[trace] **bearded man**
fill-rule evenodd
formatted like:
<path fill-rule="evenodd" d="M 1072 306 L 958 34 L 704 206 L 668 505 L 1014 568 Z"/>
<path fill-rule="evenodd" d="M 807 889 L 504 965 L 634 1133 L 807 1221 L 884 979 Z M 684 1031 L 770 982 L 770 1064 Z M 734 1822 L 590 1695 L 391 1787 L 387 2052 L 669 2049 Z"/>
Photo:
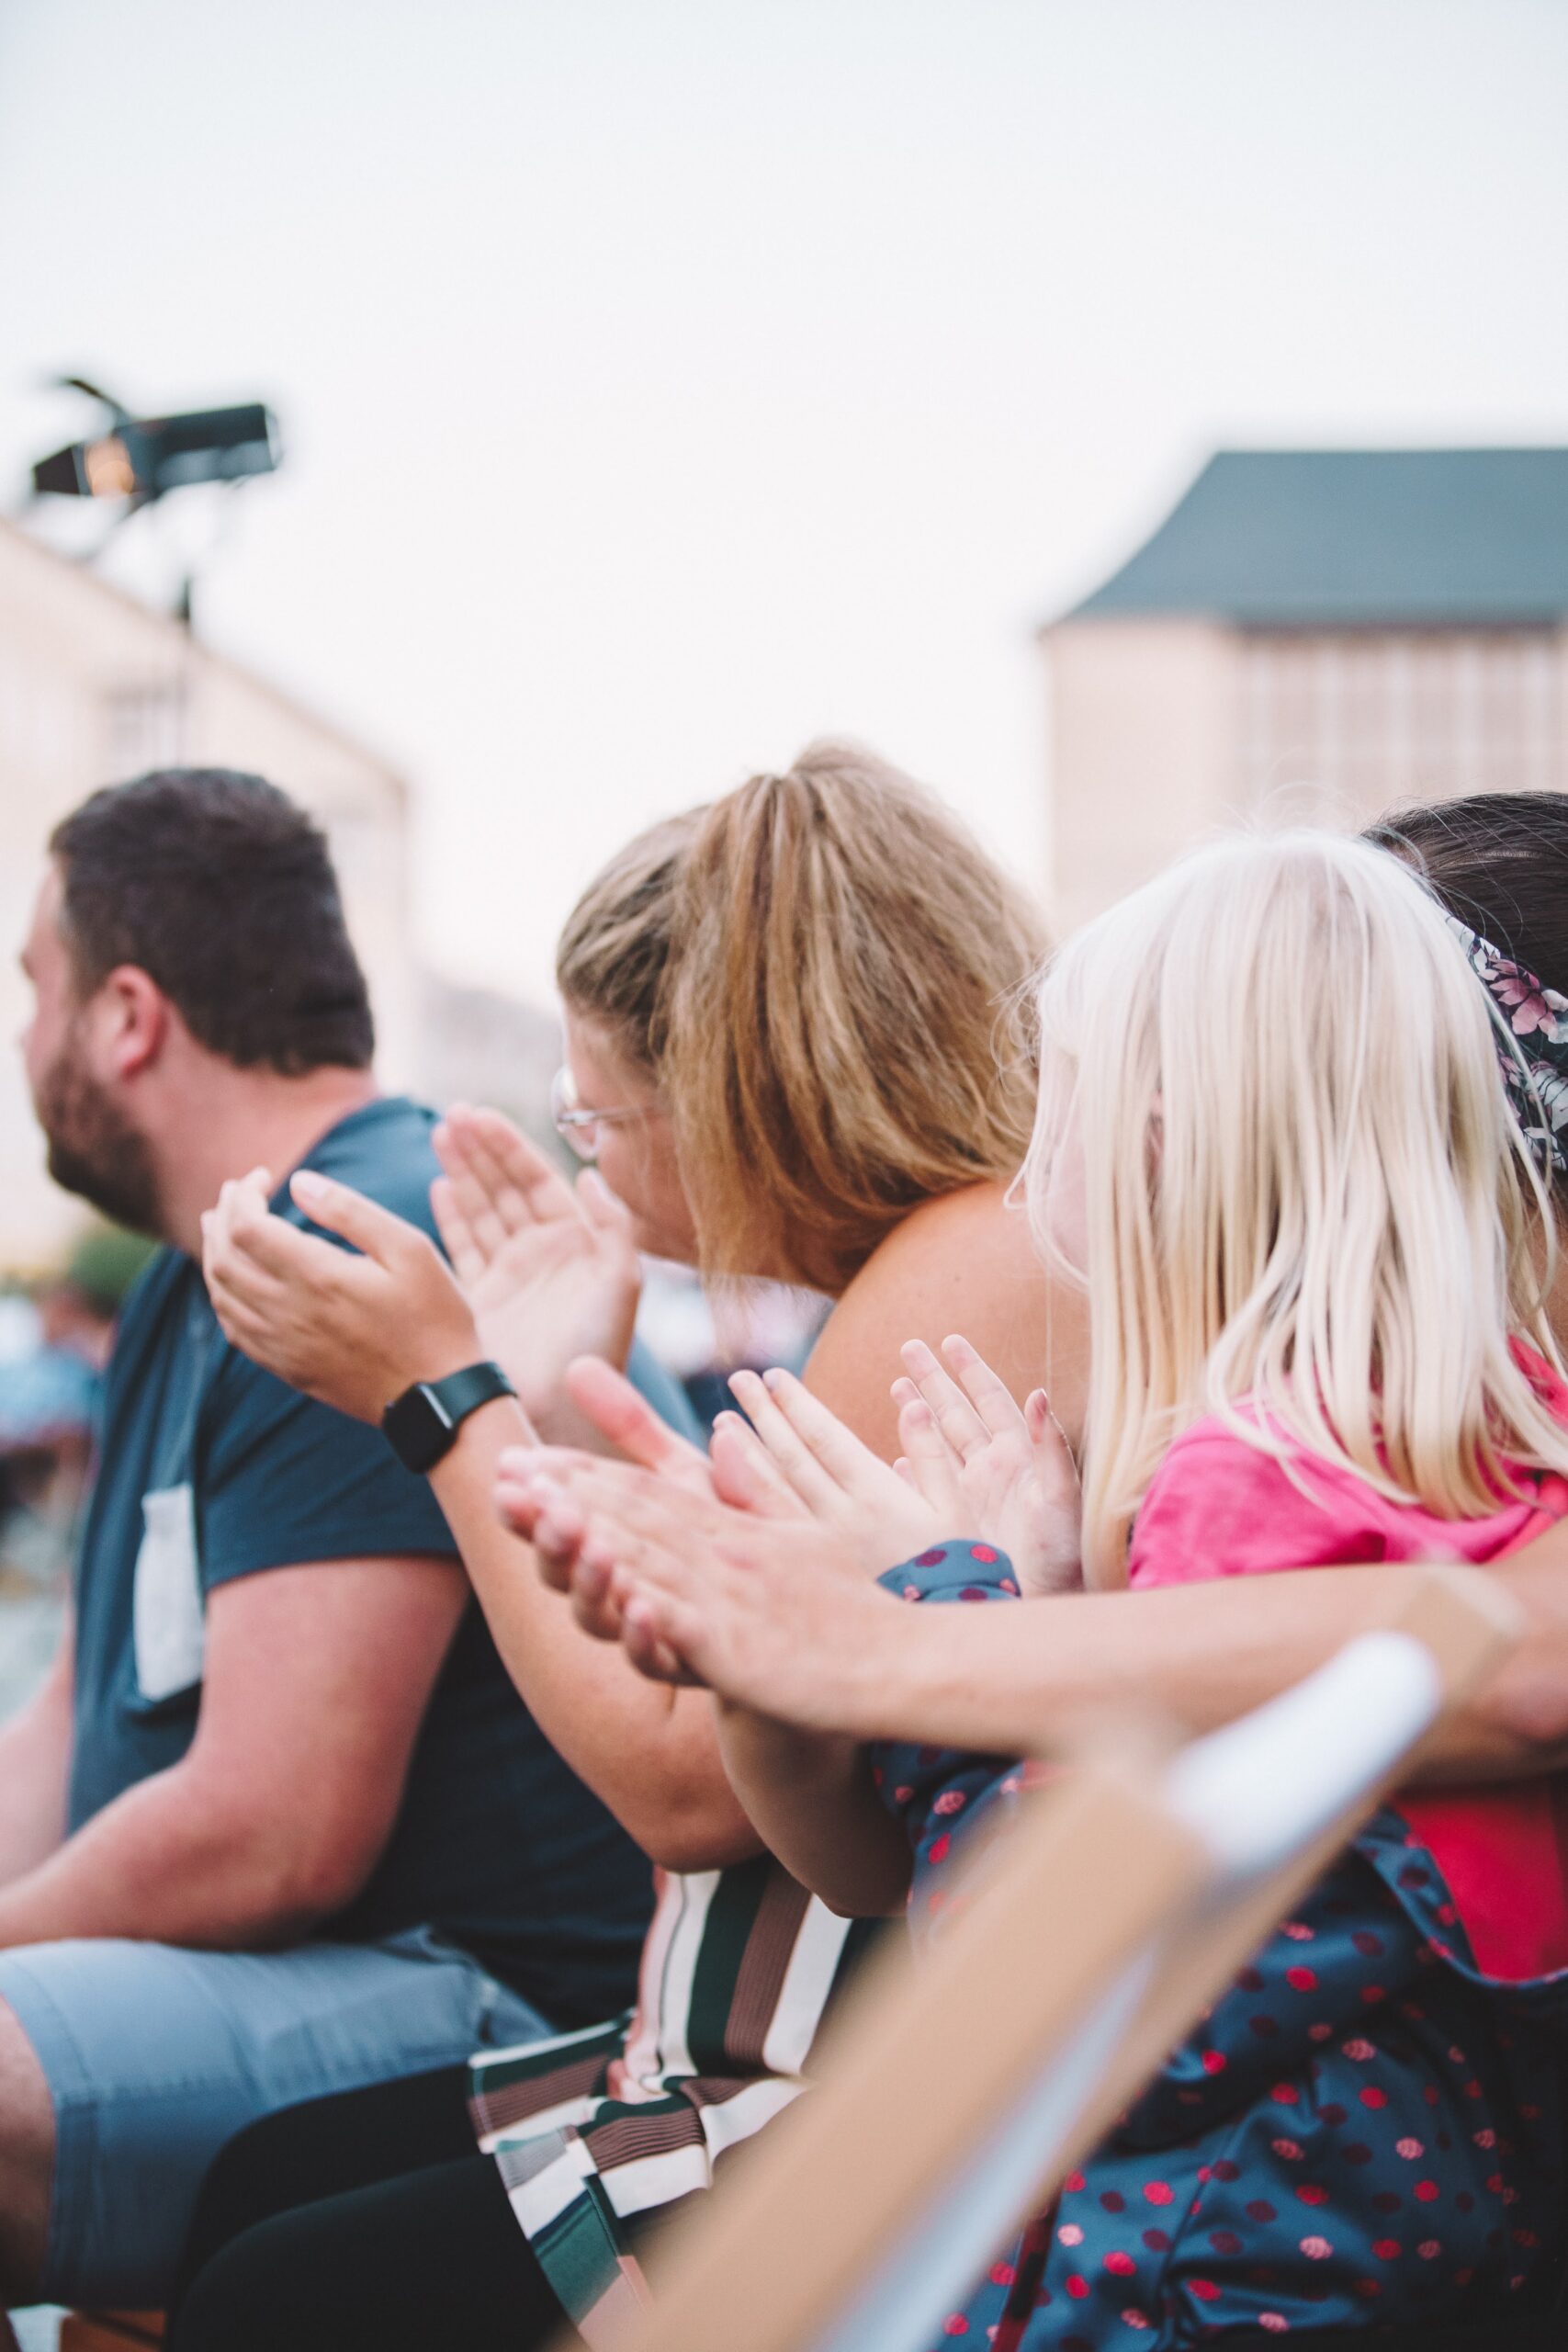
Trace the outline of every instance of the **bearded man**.
<path fill-rule="evenodd" d="M 23 1051 L 53 1175 L 64 1186 L 164 1244 L 128 1300 L 107 1378 L 97 1472 L 62 1654 L 35 1703 L 0 1733 L 0 2299 L 155 2306 L 165 2294 L 205 2165 L 233 2131 L 273 2107 L 440 2064 L 614 2013 L 627 2002 L 650 1894 L 646 1860 L 546 1742 L 501 1667 L 430 1491 L 374 1430 L 291 1391 L 224 1343 L 200 1280 L 200 1219 L 226 1180 L 265 1166 L 280 1179 L 303 1164 L 342 1179 L 430 1231 L 431 1114 L 376 1090 L 371 1012 L 324 840 L 302 809 L 256 776 L 176 769 L 96 793 L 59 826 L 23 960 L 37 1000 Z"/>

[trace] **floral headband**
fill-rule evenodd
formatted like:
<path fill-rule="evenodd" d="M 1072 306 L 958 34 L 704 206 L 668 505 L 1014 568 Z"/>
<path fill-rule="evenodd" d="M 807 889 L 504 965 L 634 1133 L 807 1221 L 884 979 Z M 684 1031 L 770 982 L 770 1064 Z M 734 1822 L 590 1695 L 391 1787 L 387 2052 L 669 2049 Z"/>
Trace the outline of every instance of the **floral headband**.
<path fill-rule="evenodd" d="M 1544 1176 L 1568 1177 L 1568 998 L 1551 989 L 1450 913 L 1447 922 L 1463 945 L 1470 965 L 1489 993 L 1509 1033 L 1507 1041 L 1497 1037 L 1497 1057 L 1515 1115 Z"/>

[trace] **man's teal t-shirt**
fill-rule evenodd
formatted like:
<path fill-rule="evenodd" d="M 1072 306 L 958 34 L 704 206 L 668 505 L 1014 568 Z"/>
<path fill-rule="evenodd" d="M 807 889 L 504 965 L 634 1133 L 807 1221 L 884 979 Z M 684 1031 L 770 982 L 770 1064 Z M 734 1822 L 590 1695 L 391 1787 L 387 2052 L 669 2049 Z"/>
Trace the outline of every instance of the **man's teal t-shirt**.
<path fill-rule="evenodd" d="M 281 1566 L 380 1555 L 457 1554 L 451 1533 L 425 1482 L 400 1465 L 380 1432 L 292 1391 L 225 1341 L 192 1259 L 166 1249 L 144 1271 L 127 1303 L 103 1391 L 97 1473 L 77 1570 L 75 1697 L 69 1820 L 74 1830 L 133 1784 L 178 1762 L 192 1742 L 200 1702 L 205 1596 L 220 1584 Z M 359 1897 L 324 1932 L 359 1941 L 433 1927 L 525 1996 L 553 2022 L 569 2025 L 613 2014 L 629 2000 L 651 1896 L 649 1861 L 546 1740 L 509 1680 L 476 1603 L 470 1601 L 435 1687 L 414 1752 L 403 1805 L 386 1851 Z M 340 1122 L 303 1162 L 360 1190 L 428 1232 L 434 1114 L 403 1099 L 379 1099 Z M 631 1370 L 654 1406 L 682 1427 L 682 1398 L 673 1381 L 643 1354 Z M 282 1193 L 273 1206 L 304 1223 Z"/>

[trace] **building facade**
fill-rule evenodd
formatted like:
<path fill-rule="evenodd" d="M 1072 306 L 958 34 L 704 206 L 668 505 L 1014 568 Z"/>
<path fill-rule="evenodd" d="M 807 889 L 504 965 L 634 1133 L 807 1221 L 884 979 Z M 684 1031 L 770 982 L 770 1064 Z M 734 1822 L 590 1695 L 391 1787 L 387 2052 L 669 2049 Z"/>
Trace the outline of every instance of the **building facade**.
<path fill-rule="evenodd" d="M 1157 532 L 1097 593 L 1041 632 L 1050 682 L 1051 904 L 1062 929 L 1080 923 L 1217 826 L 1268 808 L 1357 825 L 1401 803 L 1481 791 L 1568 790 L 1568 448 L 1497 450 L 1225 452 L 1213 457 Z"/>
<path fill-rule="evenodd" d="M 17 966 L 52 825 L 93 788 L 166 763 L 218 764 L 256 771 L 283 786 L 313 810 L 325 827 L 342 882 L 350 926 L 371 983 L 380 1038 L 379 1065 L 388 1082 L 403 1085 L 424 1077 L 420 1023 L 422 994 L 408 924 L 409 808 L 405 784 L 388 764 L 240 666 L 203 648 L 178 623 L 149 609 L 3 522 L 0 528 L 0 1272 L 28 1272 L 51 1258 L 81 1223 L 84 1211 L 49 1182 L 14 1041 L 28 1015 L 28 988 Z"/>

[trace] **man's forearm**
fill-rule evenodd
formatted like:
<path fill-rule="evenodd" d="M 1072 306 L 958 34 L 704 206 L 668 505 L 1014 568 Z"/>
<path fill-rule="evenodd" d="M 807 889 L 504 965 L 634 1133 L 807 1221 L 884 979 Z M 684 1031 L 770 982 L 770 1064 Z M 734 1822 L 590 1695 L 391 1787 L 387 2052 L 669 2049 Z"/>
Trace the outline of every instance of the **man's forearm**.
<path fill-rule="evenodd" d="M 243 1949 L 284 1944 L 306 1933 L 347 1896 L 347 1888 L 327 1886 L 315 1867 L 311 1843 L 286 1820 L 246 1825 L 194 1782 L 186 1767 L 177 1766 L 125 1792 L 36 1867 L 0 1892 L 0 1949 L 60 1939 L 121 1937 L 215 1949 Z"/>
<path fill-rule="evenodd" d="M 19 1742 L 14 1748 L 0 1736 L 0 1892 L 39 1866 L 62 1844 L 65 1827 L 65 1771 L 56 1756 L 41 1754 Z"/>
<path fill-rule="evenodd" d="M 0 1732 L 0 1891 L 35 1869 L 61 1846 L 64 1837 L 71 1744 L 70 1685 L 68 1673 L 58 1668 L 26 1709 Z"/>

